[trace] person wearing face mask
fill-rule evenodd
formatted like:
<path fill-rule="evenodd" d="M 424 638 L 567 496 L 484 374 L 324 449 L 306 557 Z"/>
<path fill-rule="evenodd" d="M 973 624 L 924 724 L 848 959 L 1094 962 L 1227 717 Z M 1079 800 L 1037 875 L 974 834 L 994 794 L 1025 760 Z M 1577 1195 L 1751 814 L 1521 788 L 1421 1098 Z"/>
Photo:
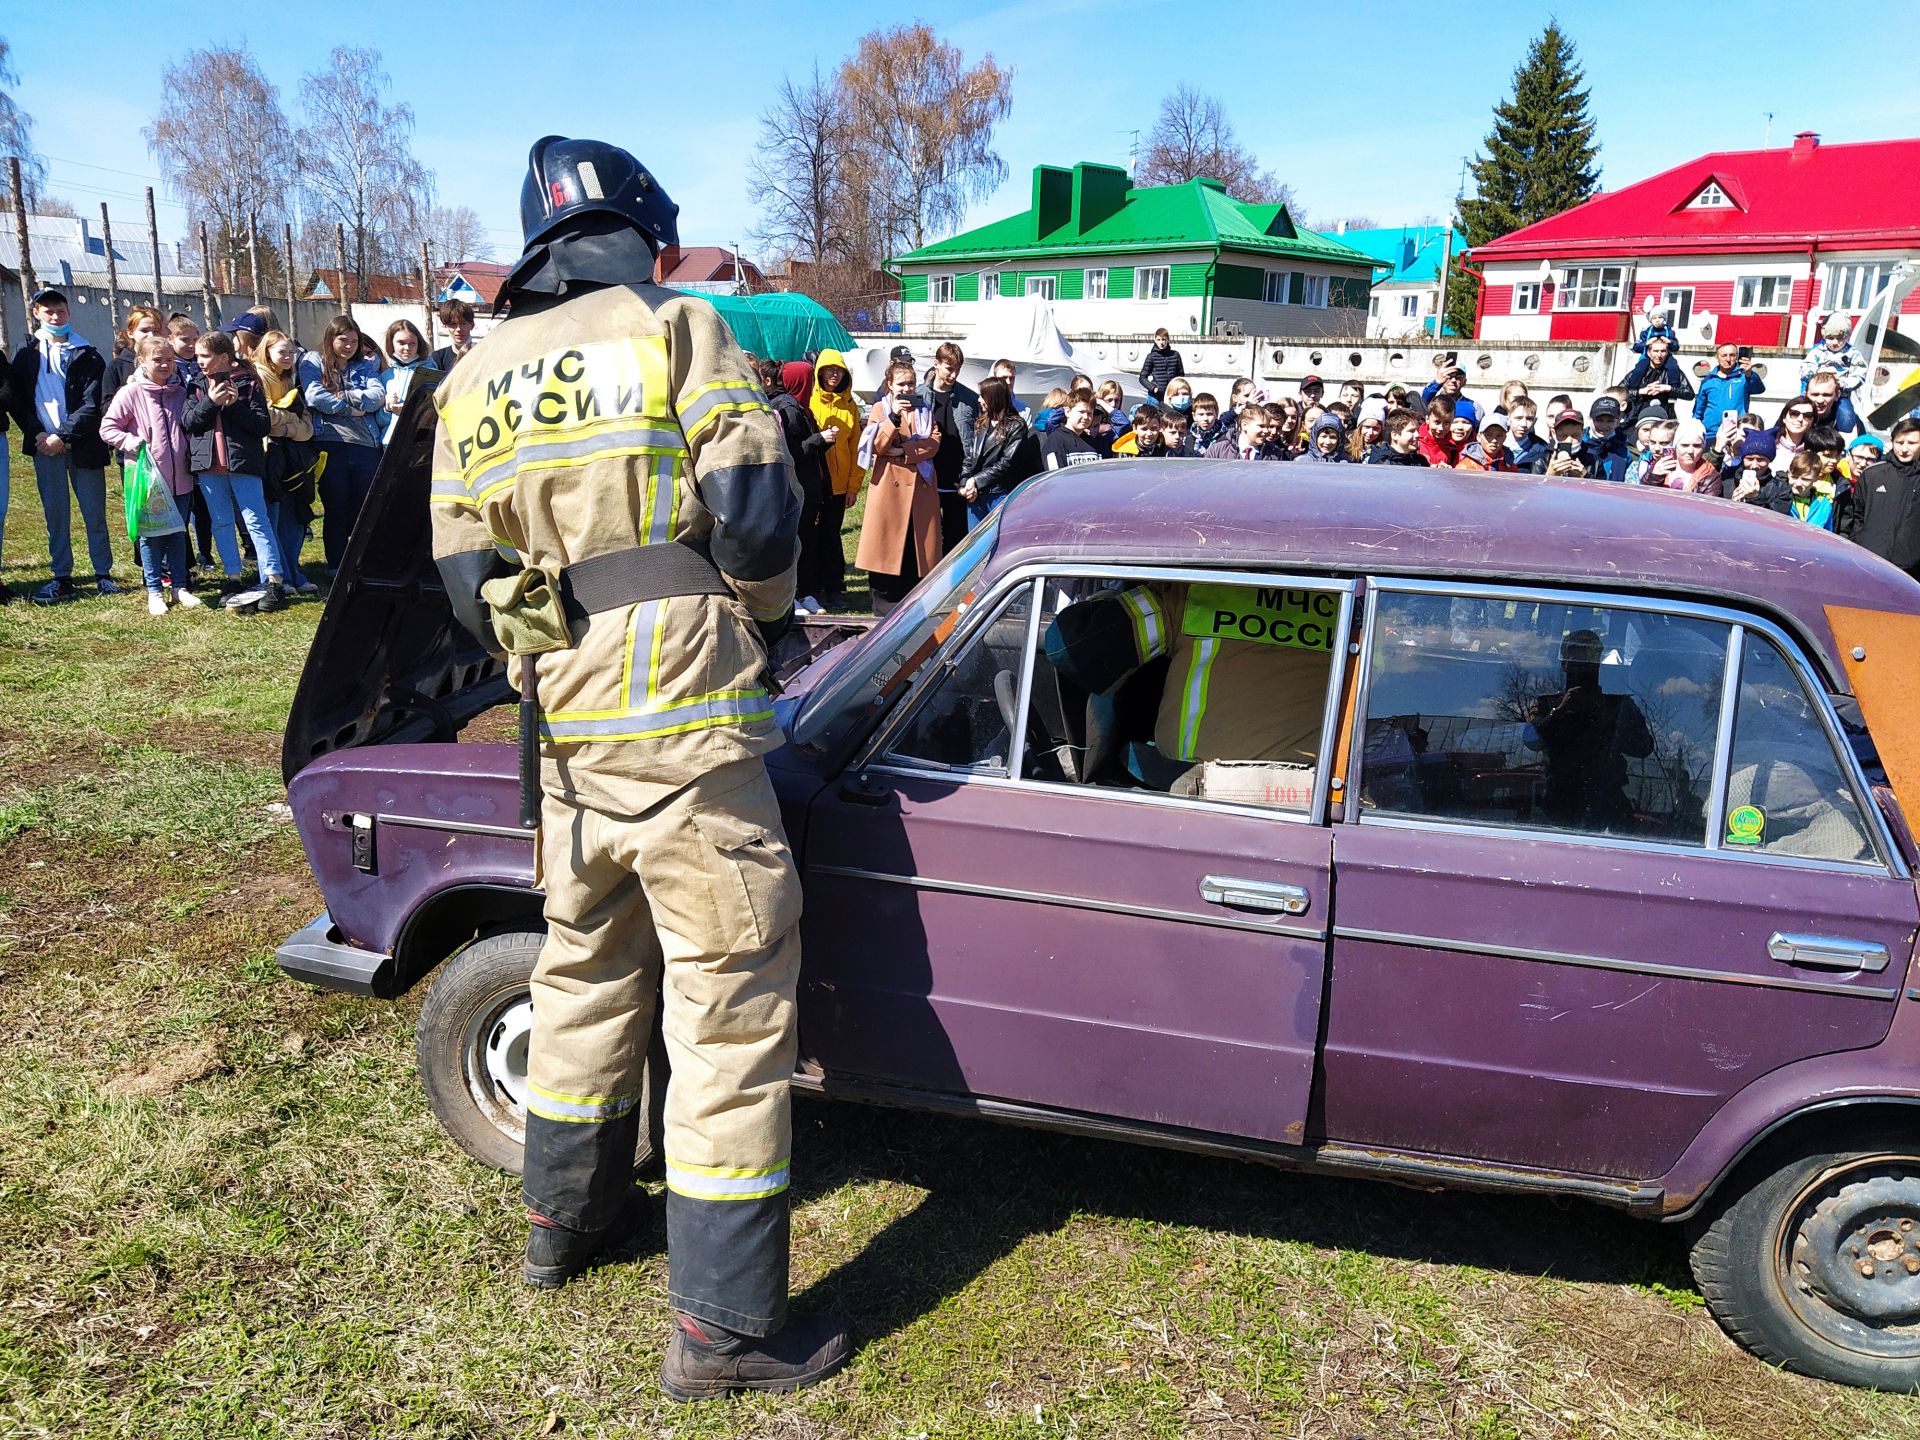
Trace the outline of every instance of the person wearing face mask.
<path fill-rule="evenodd" d="M 33 333 L 11 359 L 12 418 L 22 432 L 22 453 L 31 457 L 47 526 L 53 578 L 30 598 L 39 605 L 60 603 L 75 597 L 71 540 L 72 500 L 79 503 L 98 594 L 126 593 L 111 577 L 113 559 L 106 521 L 105 465 L 111 449 L 100 437 L 106 364 L 100 354 L 71 328 L 67 296 L 57 290 L 43 289 L 32 298 Z"/>

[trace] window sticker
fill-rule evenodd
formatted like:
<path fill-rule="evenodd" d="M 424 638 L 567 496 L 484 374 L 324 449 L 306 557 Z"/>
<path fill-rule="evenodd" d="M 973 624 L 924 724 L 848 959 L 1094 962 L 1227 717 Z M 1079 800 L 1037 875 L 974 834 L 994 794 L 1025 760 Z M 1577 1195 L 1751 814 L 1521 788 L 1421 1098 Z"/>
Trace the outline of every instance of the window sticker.
<path fill-rule="evenodd" d="M 1751 805 L 1740 805 L 1730 811 L 1727 818 L 1726 843 L 1734 845 L 1757 846 L 1763 842 L 1766 822 L 1765 811 L 1759 807 Z"/>

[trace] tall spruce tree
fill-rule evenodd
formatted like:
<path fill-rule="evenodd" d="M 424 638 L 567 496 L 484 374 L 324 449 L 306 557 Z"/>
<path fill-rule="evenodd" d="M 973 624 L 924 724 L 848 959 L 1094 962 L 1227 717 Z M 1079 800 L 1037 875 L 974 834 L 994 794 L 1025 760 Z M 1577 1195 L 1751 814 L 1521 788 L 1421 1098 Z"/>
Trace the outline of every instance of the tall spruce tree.
<path fill-rule="evenodd" d="M 1471 161 L 1475 195 L 1459 201 L 1459 248 L 1477 247 L 1583 202 L 1595 192 L 1599 177 L 1593 122 L 1588 114 L 1589 93 L 1571 41 L 1551 20 L 1515 73 L 1511 98 L 1495 107 L 1493 127 L 1484 143 L 1485 153 Z M 1472 332 L 1479 282 L 1458 267 L 1449 278 L 1446 321 L 1457 335 Z"/>

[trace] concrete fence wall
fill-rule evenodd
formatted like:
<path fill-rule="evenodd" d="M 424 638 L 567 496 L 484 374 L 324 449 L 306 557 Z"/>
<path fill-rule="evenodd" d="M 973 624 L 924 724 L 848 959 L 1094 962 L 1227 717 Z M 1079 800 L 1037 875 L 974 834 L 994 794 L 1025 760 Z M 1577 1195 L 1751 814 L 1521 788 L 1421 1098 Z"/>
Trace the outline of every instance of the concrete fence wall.
<path fill-rule="evenodd" d="M 61 285 L 60 290 L 69 297 L 72 323 L 81 336 L 107 356 L 112 354 L 115 342 L 105 287 Z M 328 319 L 339 311 L 330 301 L 300 301 L 293 307 L 299 342 L 308 347 L 316 344 Z M 170 277 L 161 309 L 167 313 L 184 312 L 204 329 L 206 325 L 203 297 L 196 281 L 190 288 L 177 288 L 178 282 Z M 0 302 L 5 307 L 8 337 L 15 347 L 22 343 L 30 330 L 19 288 L 10 284 Z M 123 322 L 129 305 L 153 303 L 150 283 L 146 288 L 121 287 L 115 312 Z M 251 296 L 223 295 L 216 297 L 217 314 L 223 322 L 251 307 Z M 289 321 L 285 299 L 264 298 L 284 329 Z"/>
<path fill-rule="evenodd" d="M 1176 339 L 1191 384 L 1226 401 L 1234 379 L 1251 376 L 1272 396 L 1294 393 L 1307 374 L 1317 374 L 1326 382 L 1326 399 L 1336 398 L 1340 382 L 1357 379 L 1371 395 L 1397 382 L 1416 392 L 1434 377 L 1434 356 L 1452 351 L 1468 374 L 1467 393 L 1477 401 L 1494 402 L 1506 380 L 1520 378 L 1543 409 L 1546 398 L 1565 391 L 1584 408 L 1602 391 L 1621 380 L 1638 358 L 1625 343 L 1499 342 L 1458 339 L 1331 339 L 1319 337 L 1245 337 L 1183 336 Z M 1136 375 L 1151 343 L 1151 335 L 1068 335 L 1075 362 L 1088 371 L 1110 370 Z M 1756 350 L 1753 363 L 1770 384 L 1770 393 L 1760 399 L 1759 412 L 1771 422 L 1782 403 L 1799 389 L 1800 350 Z M 1883 364 L 1854 402 L 1862 415 L 1900 388 L 1911 367 L 1903 362 Z M 860 334 L 857 341 L 884 351 L 903 339 L 895 334 Z M 1697 349 L 1680 355 L 1682 366 L 1698 386 L 1697 363 L 1712 356 Z M 916 352 L 947 338 L 966 348 L 964 335 L 911 338 Z M 1129 385 L 1128 403 L 1146 398 Z"/>

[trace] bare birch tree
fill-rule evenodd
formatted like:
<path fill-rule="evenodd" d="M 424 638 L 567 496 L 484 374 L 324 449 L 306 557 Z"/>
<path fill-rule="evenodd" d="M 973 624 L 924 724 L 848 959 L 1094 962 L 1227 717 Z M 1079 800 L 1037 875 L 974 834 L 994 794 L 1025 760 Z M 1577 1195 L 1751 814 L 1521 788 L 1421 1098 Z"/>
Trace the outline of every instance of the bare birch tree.
<path fill-rule="evenodd" d="M 346 227 L 351 288 L 346 300 L 363 297 L 368 275 L 382 271 L 409 274 L 418 262 L 413 257 L 432 203 L 432 176 L 411 153 L 414 113 L 406 103 L 388 104 L 390 82 L 377 49 L 334 47 L 327 69 L 305 76 L 300 84 L 304 123 L 297 136 L 301 185 L 318 215 Z"/>
<path fill-rule="evenodd" d="M 46 165 L 32 143 L 33 120 L 15 101 L 13 93 L 21 80 L 12 63 L 10 44 L 0 36 L 0 200 L 10 209 L 13 201 L 9 174 L 4 162 L 7 157 L 18 157 L 22 174 L 22 185 L 29 208 L 34 205 L 46 182 Z"/>
<path fill-rule="evenodd" d="M 1261 168 L 1256 157 L 1238 143 L 1234 129 L 1219 100 L 1183 83 L 1162 101 L 1134 180 L 1141 186 L 1178 185 L 1200 177 L 1220 180 L 1234 198 L 1255 203 L 1284 205 L 1297 223 L 1302 223 L 1298 198 L 1291 187 Z"/>
<path fill-rule="evenodd" d="M 862 219 L 872 255 L 879 260 L 959 227 L 970 201 L 985 197 L 1006 177 L 1007 167 L 993 147 L 994 129 L 1011 111 L 1011 71 L 996 65 L 990 53 L 969 69 L 959 48 L 940 40 L 929 25 L 918 23 L 867 33 L 839 70 L 836 83 L 845 108 L 845 132 L 853 158 L 852 181 L 868 212 Z"/>
<path fill-rule="evenodd" d="M 426 237 L 435 264 L 472 260 L 486 261 L 494 258 L 495 248 L 477 212 L 467 205 L 450 207 L 435 205 L 427 217 Z"/>
<path fill-rule="evenodd" d="M 761 209 L 751 234 L 767 251 L 816 263 L 864 259 L 862 239 L 848 228 L 853 217 L 852 159 L 842 105 L 823 78 L 816 63 L 808 80 L 797 83 L 791 76 L 784 77 L 773 104 L 760 116 L 761 141 L 748 166 L 748 198 Z"/>
<path fill-rule="evenodd" d="M 161 105 L 144 134 L 168 184 L 186 204 L 190 234 L 204 221 L 209 231 L 217 287 L 239 291 L 251 263 L 248 244 L 249 224 L 267 234 L 285 219 L 294 182 L 292 132 L 280 107 L 277 89 L 267 81 L 245 45 L 192 51 L 162 69 Z M 278 264 L 267 280 L 278 279 Z"/>

